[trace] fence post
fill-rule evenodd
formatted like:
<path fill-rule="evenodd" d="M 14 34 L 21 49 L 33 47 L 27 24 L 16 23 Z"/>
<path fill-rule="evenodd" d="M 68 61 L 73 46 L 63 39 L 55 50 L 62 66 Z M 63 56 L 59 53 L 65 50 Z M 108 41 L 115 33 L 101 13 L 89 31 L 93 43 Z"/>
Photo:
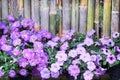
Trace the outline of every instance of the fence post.
<path fill-rule="evenodd" d="M 18 17 L 18 7 L 17 0 L 8 0 L 10 1 L 9 4 L 9 13 L 16 17 Z"/>
<path fill-rule="evenodd" d="M 120 0 L 112 0 L 112 11 L 111 24 L 111 34 L 114 34 L 112 33 L 117 31 L 118 33 L 119 29 L 119 18 L 120 20 L 119 15 L 120 14 L 119 11 Z"/>
<path fill-rule="evenodd" d="M 58 0 L 58 4 L 59 12 L 59 19 L 60 17 L 59 22 L 59 37 L 63 36 L 62 35 L 62 0 Z"/>
<path fill-rule="evenodd" d="M 69 31 L 70 27 L 70 0 L 62 0 L 63 6 L 63 19 L 62 17 L 63 24 L 62 22 L 63 27 L 62 30 L 63 28 L 63 33 L 67 33 Z"/>
<path fill-rule="evenodd" d="M 29 13 L 31 12 L 30 9 L 30 0 L 24 0 L 24 17 L 29 19 L 31 14 Z"/>
<path fill-rule="evenodd" d="M 94 25 L 94 2 L 96 1 L 92 0 L 88 0 L 88 9 L 87 22 L 87 31 L 91 31 L 89 30 L 93 29 Z"/>
<path fill-rule="evenodd" d="M 111 0 L 104 0 L 104 4 L 103 17 L 103 34 L 105 38 L 110 38 L 110 26 L 111 12 Z"/>
<path fill-rule="evenodd" d="M 18 0 L 18 6 L 19 12 L 18 10 L 19 15 L 22 15 L 23 17 L 23 7 L 24 7 L 23 3 L 24 5 L 23 0 Z"/>
<path fill-rule="evenodd" d="M 32 19 L 35 23 L 35 27 L 34 25 L 35 29 L 39 30 L 40 20 L 39 11 L 40 13 L 39 8 L 39 0 L 31 0 L 31 12 L 32 16 L 31 14 Z"/>
<path fill-rule="evenodd" d="M 41 3 L 40 10 L 40 17 L 41 19 L 40 18 L 41 25 L 41 29 L 49 30 L 49 13 L 48 0 L 41 0 L 40 5 Z"/>
<path fill-rule="evenodd" d="M 50 3 L 50 32 L 51 30 L 52 34 L 55 34 L 55 29 L 56 19 L 55 21 L 56 17 L 56 1 L 55 0 L 51 0 Z"/>
<path fill-rule="evenodd" d="M 0 21 L 2 18 L 2 4 L 1 0 L 0 1 Z"/>
<path fill-rule="evenodd" d="M 100 28 L 99 23 L 99 16 L 100 4 L 100 0 L 96 0 L 95 5 L 95 28 L 97 36 L 99 37 L 100 33 L 99 35 L 99 26 Z"/>
<path fill-rule="evenodd" d="M 6 18 L 6 17 L 8 14 L 8 0 L 2 0 L 2 18 Z"/>
<path fill-rule="evenodd" d="M 75 19 L 76 21 L 75 22 L 76 30 L 78 33 L 79 29 L 78 31 L 79 27 L 78 28 L 79 24 L 79 0 L 76 0 L 75 9 Z"/>
<path fill-rule="evenodd" d="M 86 29 L 87 19 L 87 0 L 82 0 L 80 1 L 79 14 L 80 16 L 79 21 L 80 19 L 79 24 L 79 31 L 82 33 L 86 33 Z"/>

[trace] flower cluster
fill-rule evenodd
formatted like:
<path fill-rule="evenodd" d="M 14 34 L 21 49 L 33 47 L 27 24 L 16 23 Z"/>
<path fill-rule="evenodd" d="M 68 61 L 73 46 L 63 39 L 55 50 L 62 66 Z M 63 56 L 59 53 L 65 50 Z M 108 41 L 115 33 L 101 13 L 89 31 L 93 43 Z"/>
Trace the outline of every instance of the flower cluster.
<path fill-rule="evenodd" d="M 12 78 L 16 77 L 19 73 L 22 76 L 26 76 L 30 74 L 31 73 L 35 76 L 39 76 L 44 79 L 47 79 L 51 77 L 54 78 L 58 78 L 61 73 L 67 72 L 76 79 L 77 79 L 78 76 L 82 74 L 84 80 L 91 80 L 95 77 L 99 77 L 105 73 L 107 69 L 116 65 L 119 64 L 120 56 L 120 35 L 117 31 L 113 34 L 111 39 L 105 39 L 104 37 L 100 38 L 100 39 L 95 36 L 95 31 L 93 30 L 89 31 L 86 35 L 81 33 L 76 33 L 72 30 L 70 30 L 68 34 L 63 34 L 62 37 L 55 36 L 51 35 L 51 33 L 45 30 L 38 31 L 34 29 L 34 23 L 32 20 L 28 19 L 23 19 L 19 17 L 18 19 L 14 18 L 12 15 L 8 15 L 5 21 L 1 21 L 0 24 L 0 74 L 0 78 L 5 77 L 3 76 L 8 76 Z"/>

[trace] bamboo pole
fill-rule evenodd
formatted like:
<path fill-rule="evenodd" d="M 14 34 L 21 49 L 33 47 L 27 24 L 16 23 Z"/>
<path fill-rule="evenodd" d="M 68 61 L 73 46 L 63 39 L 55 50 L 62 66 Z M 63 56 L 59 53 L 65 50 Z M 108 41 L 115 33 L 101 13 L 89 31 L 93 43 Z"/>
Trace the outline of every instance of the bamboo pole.
<path fill-rule="evenodd" d="M 87 22 L 87 0 L 81 0 L 80 3 L 79 12 L 80 10 L 79 14 L 80 16 L 79 21 L 80 19 L 79 26 L 79 32 L 84 33 L 86 33 L 86 28 L 87 24 L 86 26 Z"/>
<path fill-rule="evenodd" d="M 76 31 L 75 20 L 76 22 L 75 17 L 76 19 L 75 14 L 75 0 L 72 0 L 72 23 L 71 21 L 72 25 L 71 23 L 72 30 Z"/>
<path fill-rule="evenodd" d="M 48 3 L 47 5 L 48 0 L 41 0 L 40 3 L 41 7 L 40 5 L 40 16 L 41 20 L 40 18 L 41 25 L 41 29 L 49 30 L 49 10 Z"/>
<path fill-rule="evenodd" d="M 78 32 L 79 27 L 78 29 L 79 23 L 79 0 L 76 0 L 75 9 L 75 21 L 76 19 L 75 23 L 76 31 Z"/>
<path fill-rule="evenodd" d="M 2 18 L 6 18 L 6 17 L 8 14 L 8 1 L 6 0 L 2 0 Z"/>
<path fill-rule="evenodd" d="M 99 23 L 99 16 L 100 4 L 100 0 L 96 0 L 95 7 L 95 28 L 97 36 L 99 37 L 99 26 L 100 28 Z"/>
<path fill-rule="evenodd" d="M 59 14 L 60 19 L 59 22 L 59 37 L 63 36 L 62 35 L 62 0 L 58 0 L 58 2 Z"/>
<path fill-rule="evenodd" d="M 112 0 L 112 11 L 111 24 L 111 34 L 112 34 L 117 31 L 118 33 L 119 29 L 119 18 L 120 20 L 119 15 L 119 10 L 120 0 Z"/>
<path fill-rule="evenodd" d="M 62 30 L 63 28 L 63 33 L 67 33 L 69 31 L 70 27 L 70 0 L 62 0 L 63 4 L 63 20 L 62 18 L 63 24 L 62 22 L 63 27 Z"/>
<path fill-rule="evenodd" d="M 51 33 L 55 35 L 55 29 L 56 19 L 55 21 L 56 17 L 56 1 L 55 0 L 51 0 L 50 3 L 50 31 L 53 32 Z"/>
<path fill-rule="evenodd" d="M 18 0 L 18 8 L 19 12 L 18 10 L 19 15 L 22 15 L 23 17 L 23 9 L 24 5 L 23 0 Z"/>
<path fill-rule="evenodd" d="M 39 30 L 40 26 L 39 28 L 40 23 L 39 14 L 39 0 L 31 0 L 31 8 L 32 10 L 31 11 L 32 15 L 31 16 L 33 21 L 35 22 L 35 26 L 34 26 L 36 30 Z"/>
<path fill-rule="evenodd" d="M 31 14 L 29 13 L 31 12 L 30 9 L 30 0 L 24 0 L 24 17 L 29 19 Z"/>
<path fill-rule="evenodd" d="M 2 4 L 1 0 L 0 1 L 0 21 L 2 18 Z"/>
<path fill-rule="evenodd" d="M 93 29 L 94 25 L 94 2 L 96 1 L 92 0 L 88 0 L 88 9 L 87 22 L 87 31 L 91 31 L 89 30 Z"/>
<path fill-rule="evenodd" d="M 110 36 L 110 26 L 111 12 L 111 0 L 104 0 L 104 5 L 103 18 L 103 35 L 106 37 L 104 38 L 109 38 Z"/>
<path fill-rule="evenodd" d="M 11 14 L 16 17 L 18 17 L 18 4 L 17 0 L 9 0 L 9 14 Z"/>

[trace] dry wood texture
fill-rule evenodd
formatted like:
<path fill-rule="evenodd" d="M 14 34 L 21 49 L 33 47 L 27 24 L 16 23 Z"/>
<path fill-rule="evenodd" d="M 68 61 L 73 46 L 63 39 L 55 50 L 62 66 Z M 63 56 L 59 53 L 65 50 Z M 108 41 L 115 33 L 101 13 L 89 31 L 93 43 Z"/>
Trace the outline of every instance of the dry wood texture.
<path fill-rule="evenodd" d="M 33 19 L 35 23 L 35 30 L 44 29 L 52 32 L 52 34 L 56 34 L 56 32 L 60 36 L 64 33 L 66 33 L 71 29 L 75 30 L 75 32 L 79 32 L 86 33 L 86 32 L 92 30 L 90 29 L 95 29 L 98 37 L 102 34 L 99 33 L 103 32 L 102 36 L 103 35 L 107 38 L 111 37 L 111 34 L 116 31 L 118 31 L 120 30 L 119 25 L 120 27 L 120 0 L 0 0 L 0 19 L 3 18 L 4 18 L 9 14 L 11 14 L 15 16 L 16 17 L 20 15 L 21 15 L 26 18 L 31 19 Z M 104 8 L 102 8 L 101 6 L 101 1 L 104 5 Z M 101 29 L 99 28 L 102 28 L 102 30 L 103 31 L 99 32 Z M 101 18 L 103 15 L 103 20 L 101 20 Z M 103 14 L 100 13 L 103 11 Z M 101 11 L 101 7 L 102 9 Z M 103 25 L 102 23 L 103 21 Z"/>

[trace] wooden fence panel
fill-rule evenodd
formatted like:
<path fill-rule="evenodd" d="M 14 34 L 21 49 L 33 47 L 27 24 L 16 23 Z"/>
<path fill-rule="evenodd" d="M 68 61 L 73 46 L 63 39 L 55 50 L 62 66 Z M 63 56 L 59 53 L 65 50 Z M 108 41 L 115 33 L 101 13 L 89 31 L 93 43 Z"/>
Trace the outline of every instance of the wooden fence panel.
<path fill-rule="evenodd" d="M 112 0 L 112 13 L 111 17 L 112 15 L 111 20 L 111 34 L 113 34 L 113 32 L 119 31 L 119 13 L 120 15 L 119 10 L 120 0 Z"/>
<path fill-rule="evenodd" d="M 31 7 L 30 0 L 24 0 L 24 17 L 30 19 L 31 17 L 31 10 L 30 5 Z"/>
<path fill-rule="evenodd" d="M 8 14 L 8 0 L 2 0 L 2 18 L 6 18 L 6 17 Z"/>
<path fill-rule="evenodd" d="M 40 5 L 40 16 L 41 20 L 40 18 L 41 26 L 40 24 L 41 28 L 42 29 L 49 30 L 49 12 L 48 1 L 46 0 L 41 0 Z"/>
<path fill-rule="evenodd" d="M 35 23 L 35 29 L 37 29 L 38 31 L 39 28 L 47 30 L 52 32 L 52 34 L 56 34 L 56 32 L 59 33 L 59 37 L 60 35 L 61 37 L 62 33 L 66 33 L 71 29 L 75 30 L 75 32 L 80 32 L 85 33 L 90 30 L 93 29 L 95 29 L 98 37 L 102 34 L 99 33 L 104 32 L 102 33 L 105 37 L 106 38 L 110 38 L 112 33 L 120 30 L 119 25 L 120 27 L 120 0 L 4 0 L 0 0 L 0 19 L 2 18 L 6 18 L 7 15 L 10 14 L 14 15 L 16 17 L 19 15 L 21 15 L 26 18 L 31 19 L 33 19 Z M 102 17 L 103 15 L 103 20 L 101 20 L 100 13 L 102 12 L 101 7 L 101 1 L 104 3 L 103 12 Z M 102 31 L 100 32 L 101 29 L 99 28 L 102 28 Z M 103 22 L 102 26 L 101 23 L 101 22 Z M 57 29 L 55 28 L 59 28 L 59 30 Z M 57 23 L 57 27 L 56 25 Z"/>
<path fill-rule="evenodd" d="M 79 21 L 80 19 L 79 24 L 79 32 L 84 33 L 86 32 L 87 24 L 86 26 L 87 20 L 87 0 L 81 0 L 80 5 L 79 9 L 80 7 L 79 11 L 80 15 L 80 18 Z"/>

